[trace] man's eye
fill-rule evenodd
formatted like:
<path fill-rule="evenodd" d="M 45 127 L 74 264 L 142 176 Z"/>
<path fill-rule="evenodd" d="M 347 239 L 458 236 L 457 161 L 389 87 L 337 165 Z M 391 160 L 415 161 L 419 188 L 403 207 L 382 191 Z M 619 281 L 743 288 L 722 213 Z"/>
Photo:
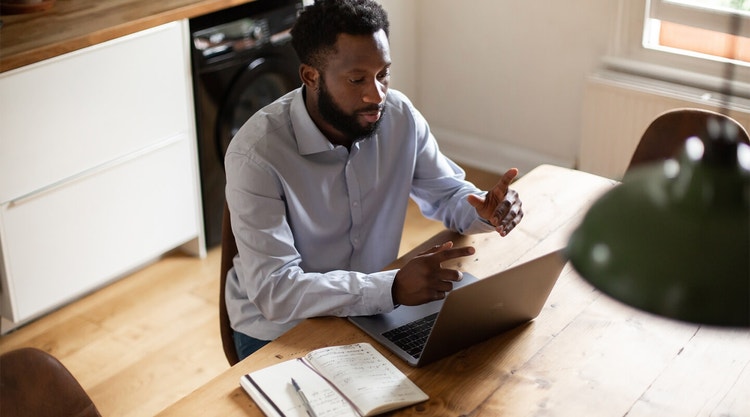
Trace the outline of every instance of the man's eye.
<path fill-rule="evenodd" d="M 382 73 L 378 75 L 379 80 L 380 79 L 384 79 L 389 77 L 390 75 L 390 71 L 388 71 L 383 73 Z"/>
<path fill-rule="evenodd" d="M 354 79 L 350 79 L 349 82 L 353 84 L 358 84 L 363 82 L 364 80 L 364 78 L 358 78 Z"/>

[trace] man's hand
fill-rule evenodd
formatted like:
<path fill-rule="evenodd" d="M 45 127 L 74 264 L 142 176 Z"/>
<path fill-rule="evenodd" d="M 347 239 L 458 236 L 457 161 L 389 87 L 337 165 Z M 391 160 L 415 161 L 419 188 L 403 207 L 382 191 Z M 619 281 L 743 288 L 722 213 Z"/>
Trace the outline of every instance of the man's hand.
<path fill-rule="evenodd" d="M 418 255 L 410 260 L 397 273 L 392 288 L 392 295 L 394 304 L 413 305 L 418 305 L 444 298 L 448 292 L 454 288 L 452 282 L 462 280 L 462 275 L 460 271 L 442 268 L 441 263 L 450 259 L 472 255 L 475 251 L 473 247 L 453 248 L 453 243 L 449 241 Z"/>
<path fill-rule="evenodd" d="M 468 200 L 471 205 L 476 208 L 478 214 L 493 225 L 498 233 L 502 236 L 506 236 L 521 220 L 523 216 L 522 204 L 517 192 L 509 188 L 510 184 L 518 174 L 518 169 L 512 168 L 505 173 L 497 184 L 483 197 L 475 195 L 468 196 Z"/>

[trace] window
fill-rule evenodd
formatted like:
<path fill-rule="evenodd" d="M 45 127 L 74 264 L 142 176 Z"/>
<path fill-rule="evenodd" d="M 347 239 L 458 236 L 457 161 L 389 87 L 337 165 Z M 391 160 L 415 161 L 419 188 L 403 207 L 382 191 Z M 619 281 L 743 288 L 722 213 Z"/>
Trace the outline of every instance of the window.
<path fill-rule="evenodd" d="M 750 65 L 750 4 L 750 0 L 650 0 L 644 30 L 643 46 L 670 52 L 696 56 L 707 59 L 726 59 L 735 61 L 740 65 Z"/>
<path fill-rule="evenodd" d="M 723 91 L 727 87 L 726 78 L 729 74 L 733 80 L 731 90 L 734 96 L 750 98 L 750 0 L 619 0 L 619 23 L 612 46 L 612 55 L 604 61 L 610 68 L 714 91 Z"/>

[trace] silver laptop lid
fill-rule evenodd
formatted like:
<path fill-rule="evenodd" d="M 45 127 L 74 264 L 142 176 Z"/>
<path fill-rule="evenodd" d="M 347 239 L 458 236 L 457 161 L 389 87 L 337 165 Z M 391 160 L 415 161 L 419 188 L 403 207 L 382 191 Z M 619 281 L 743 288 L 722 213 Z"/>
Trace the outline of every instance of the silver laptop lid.
<path fill-rule="evenodd" d="M 535 318 L 540 313 L 566 262 L 561 249 L 519 265 L 450 292 L 447 296 L 423 351 L 418 361 L 419 366 L 436 360 L 508 330 Z"/>
<path fill-rule="evenodd" d="M 350 317 L 349 320 L 412 366 L 420 366 L 434 361 L 524 323 L 536 317 L 543 307 L 566 261 L 560 249 L 480 280 L 468 273 L 464 273 L 464 280 L 456 285 L 444 300 L 411 307 L 402 306 L 390 313 L 371 316 Z M 416 359 L 383 336 L 386 331 L 436 312 L 440 312 L 421 355 Z"/>

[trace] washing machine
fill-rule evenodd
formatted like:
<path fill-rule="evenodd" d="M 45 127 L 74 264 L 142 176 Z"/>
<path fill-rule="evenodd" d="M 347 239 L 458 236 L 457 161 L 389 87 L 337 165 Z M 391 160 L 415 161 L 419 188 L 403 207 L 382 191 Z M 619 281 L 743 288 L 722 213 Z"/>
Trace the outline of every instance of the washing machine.
<path fill-rule="evenodd" d="M 302 6 L 301 0 L 257 0 L 189 20 L 192 45 L 192 64 L 199 162 L 206 243 L 208 247 L 217 246 L 221 241 L 221 227 L 226 183 L 223 160 L 227 147 L 233 136 L 249 117 L 261 108 L 301 85 L 299 74 L 299 61 L 291 45 L 289 32 Z"/>

